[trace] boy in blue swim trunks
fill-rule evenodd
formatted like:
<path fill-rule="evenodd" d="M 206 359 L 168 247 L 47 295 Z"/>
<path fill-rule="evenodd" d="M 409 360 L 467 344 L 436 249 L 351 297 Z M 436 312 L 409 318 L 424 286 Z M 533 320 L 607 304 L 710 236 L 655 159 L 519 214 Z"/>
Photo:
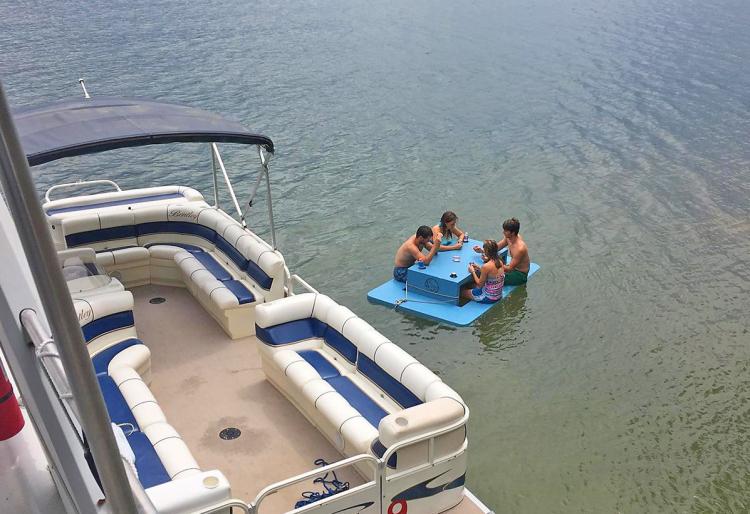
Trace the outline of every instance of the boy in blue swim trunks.
<path fill-rule="evenodd" d="M 415 235 L 410 236 L 397 250 L 394 262 L 393 277 L 400 282 L 406 282 L 407 270 L 411 266 L 417 261 L 421 261 L 428 265 L 440 248 L 440 240 L 442 236 L 439 232 L 436 236 L 436 242 L 432 243 L 433 231 L 430 227 L 422 225 L 418 228 Z M 424 249 L 428 250 L 427 256 L 422 253 Z"/>

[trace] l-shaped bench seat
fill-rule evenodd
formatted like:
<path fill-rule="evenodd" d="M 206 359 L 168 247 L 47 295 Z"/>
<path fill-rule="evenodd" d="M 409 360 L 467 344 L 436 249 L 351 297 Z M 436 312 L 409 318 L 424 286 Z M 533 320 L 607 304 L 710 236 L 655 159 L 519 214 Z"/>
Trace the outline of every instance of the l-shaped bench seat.
<path fill-rule="evenodd" d="M 74 304 L 101 391 L 112 422 L 122 429 L 135 456 L 135 466 L 142 485 L 147 488 L 162 484 L 178 478 L 200 473 L 200 469 L 189 450 L 172 426 L 168 424 L 166 418 L 147 385 L 151 377 L 150 350 L 138 338 L 135 330 L 133 312 L 133 295 L 128 291 L 118 291 L 74 300 Z"/>
<path fill-rule="evenodd" d="M 119 208 L 59 214 L 51 219 L 51 231 L 59 249 L 88 248 L 95 250 L 97 263 L 128 287 L 149 284 L 185 286 L 219 323 L 231 338 L 238 338 L 254 334 L 254 305 L 284 297 L 285 268 L 282 256 L 260 238 L 224 213 L 201 202 L 194 201 L 190 203 L 151 205 L 146 202 Z"/>
<path fill-rule="evenodd" d="M 466 412 L 466 407 L 460 396 L 436 375 L 349 310 L 322 294 L 304 293 L 257 306 L 256 312 L 256 334 L 264 370 L 270 381 L 295 404 L 300 411 L 347 457 L 367 452 L 381 458 L 387 447 L 404 440 L 460 421 Z M 425 463 L 428 458 L 428 446 L 426 441 L 399 450 L 388 462 L 388 467 L 400 471 Z M 465 427 L 461 426 L 435 439 L 435 456 L 443 456 L 461 452 L 466 440 Z"/>
<path fill-rule="evenodd" d="M 202 471 L 177 431 L 168 423 L 165 415 L 149 388 L 151 374 L 150 351 L 137 336 L 134 324 L 132 292 L 116 291 L 73 300 L 103 398 L 112 423 L 123 432 L 126 448 L 120 448 L 124 456 L 132 452 L 134 459 L 133 464 L 140 482 L 160 512 L 179 512 L 195 509 L 229 498 L 231 494 L 229 483 L 218 470 Z M 217 486 L 209 490 L 202 486 L 202 481 L 209 475 L 218 479 Z"/>

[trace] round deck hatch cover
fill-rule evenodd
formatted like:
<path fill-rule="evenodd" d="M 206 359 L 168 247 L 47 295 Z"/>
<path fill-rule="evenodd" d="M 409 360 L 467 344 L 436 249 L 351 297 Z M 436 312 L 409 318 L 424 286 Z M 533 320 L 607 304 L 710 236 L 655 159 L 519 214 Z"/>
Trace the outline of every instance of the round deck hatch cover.
<path fill-rule="evenodd" d="M 149 301 L 150 304 L 161 304 L 167 301 L 166 300 L 166 299 L 162 297 L 154 297 L 155 298 L 151 298 Z"/>
<path fill-rule="evenodd" d="M 224 429 L 219 433 L 219 437 L 224 440 L 232 440 L 237 438 L 241 435 L 241 431 L 238 428 L 230 427 Z"/>

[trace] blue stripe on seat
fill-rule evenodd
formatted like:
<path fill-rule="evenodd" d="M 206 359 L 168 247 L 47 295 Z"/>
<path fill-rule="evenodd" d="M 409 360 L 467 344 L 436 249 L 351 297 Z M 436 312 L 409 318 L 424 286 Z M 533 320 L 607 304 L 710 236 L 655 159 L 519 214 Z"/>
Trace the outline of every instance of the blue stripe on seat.
<path fill-rule="evenodd" d="M 330 385 L 340 394 L 346 399 L 348 403 L 362 415 L 373 427 L 377 428 L 381 419 L 388 413 L 377 404 L 365 393 L 360 389 L 349 379 L 343 376 L 339 376 L 327 379 Z"/>
<path fill-rule="evenodd" d="M 381 443 L 379 439 L 375 439 L 371 445 L 371 449 L 378 458 L 382 458 L 387 448 Z M 387 463 L 388 467 L 395 469 L 397 465 L 397 452 L 392 454 Z"/>
<path fill-rule="evenodd" d="M 335 350 L 351 363 L 354 364 L 357 358 L 357 347 L 350 341 L 336 330 L 328 326 L 324 334 L 324 339 L 325 343 Z"/>
<path fill-rule="evenodd" d="M 161 233 L 171 233 L 196 236 L 201 237 L 213 243 L 216 237 L 216 233 L 214 230 L 199 224 L 187 222 L 164 221 L 158 222 L 149 222 L 136 225 L 136 231 L 138 236 L 142 236 Z"/>
<path fill-rule="evenodd" d="M 116 330 L 130 327 L 134 325 L 134 320 L 132 311 L 128 310 L 106 316 L 96 319 L 81 327 L 84 337 L 87 342 L 99 336 Z"/>
<path fill-rule="evenodd" d="M 399 404 L 404 408 L 408 408 L 424 403 L 406 387 L 390 375 L 374 362 L 361 352 L 357 360 L 357 367 L 360 372 L 366 376 Z"/>
<path fill-rule="evenodd" d="M 223 282 L 223 285 L 227 287 L 237 298 L 240 305 L 254 302 L 255 298 L 252 292 L 247 289 L 242 283 L 236 280 L 228 280 Z"/>
<path fill-rule="evenodd" d="M 175 246 L 183 249 L 191 253 L 201 253 L 205 251 L 205 250 L 197 246 L 183 243 L 167 242 L 161 243 L 150 243 L 144 246 L 146 249 L 150 248 L 154 246 L 164 245 Z"/>
<path fill-rule="evenodd" d="M 121 205 L 126 205 L 134 203 L 138 203 L 177 198 L 184 198 L 184 195 L 180 193 L 164 193 L 166 194 L 161 194 L 107 201 L 83 205 L 79 205 L 68 207 L 53 208 L 46 211 L 47 216 L 51 216 L 59 213 L 72 212 L 80 210 L 98 209 L 100 208 Z"/>
<path fill-rule="evenodd" d="M 240 270 L 244 270 L 246 268 L 248 261 L 234 246 L 221 236 L 217 235 L 216 238 L 216 247 L 228 257 Z"/>
<path fill-rule="evenodd" d="M 255 263 L 249 260 L 248 259 L 245 269 L 248 275 L 250 275 L 257 284 L 264 289 L 270 290 L 273 282 L 273 279 L 268 275 Z"/>
<path fill-rule="evenodd" d="M 102 351 L 92 358 L 92 361 L 96 374 L 108 374 L 108 367 L 112 359 L 119 353 L 129 347 L 140 344 L 144 344 L 139 339 L 131 338 L 120 342 Z"/>
<path fill-rule="evenodd" d="M 263 343 L 274 346 L 287 344 L 311 338 L 321 338 L 328 325 L 315 318 L 304 318 L 264 328 L 256 325 L 256 335 Z"/>
<path fill-rule="evenodd" d="M 320 352 L 313 350 L 305 350 L 296 352 L 307 361 L 318 373 L 323 379 L 327 379 L 340 376 L 339 372 Z"/>
<path fill-rule="evenodd" d="M 136 431 L 126 437 L 135 455 L 135 466 L 138 473 L 138 477 L 143 487 L 148 488 L 171 481 L 171 479 L 154 448 L 147 436 L 141 432 Z"/>
<path fill-rule="evenodd" d="M 140 429 L 133 414 L 119 389 L 113 379 L 107 375 L 96 375 L 102 395 L 112 423 L 119 424 L 128 423 L 133 425 L 136 429 Z"/>
<path fill-rule="evenodd" d="M 209 254 L 204 252 L 192 254 L 209 272 L 213 274 L 216 279 L 222 282 L 232 280 L 232 275 L 224 268 Z"/>
<path fill-rule="evenodd" d="M 136 230 L 134 225 L 125 225 L 123 226 L 106 228 L 70 234 L 65 237 L 67 247 L 73 247 L 87 244 L 113 240 L 136 237 Z"/>

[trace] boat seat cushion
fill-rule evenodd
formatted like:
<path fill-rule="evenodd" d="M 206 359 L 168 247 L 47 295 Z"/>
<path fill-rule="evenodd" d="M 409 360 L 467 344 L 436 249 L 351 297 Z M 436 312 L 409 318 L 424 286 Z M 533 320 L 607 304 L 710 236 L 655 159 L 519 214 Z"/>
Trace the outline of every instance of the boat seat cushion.
<path fill-rule="evenodd" d="M 113 370 L 111 377 L 119 389 L 133 415 L 138 423 L 138 426 L 143 430 L 155 423 L 162 423 L 166 422 L 166 418 L 164 414 L 150 390 L 137 372 L 131 368 L 125 367 Z"/>
<path fill-rule="evenodd" d="M 143 487 L 148 488 L 168 482 L 171 480 L 170 476 L 167 472 L 151 442 L 143 432 L 135 431 L 126 437 L 135 456 L 135 466 L 138 473 L 138 477 Z"/>
<path fill-rule="evenodd" d="M 298 355 L 300 356 L 311 365 L 322 379 L 326 380 L 335 377 L 340 376 L 340 372 L 338 370 L 321 352 L 314 350 L 306 350 L 304 351 L 297 351 Z"/>
<path fill-rule="evenodd" d="M 358 387 L 348 378 L 344 376 L 331 377 L 327 380 L 336 391 L 358 412 L 374 427 L 377 427 L 381 419 L 388 414 L 385 410 L 376 403 L 364 392 Z"/>
<path fill-rule="evenodd" d="M 224 268 L 209 254 L 205 252 L 191 254 L 196 260 L 202 264 L 204 268 L 208 270 L 217 280 L 222 281 L 232 280 L 232 274 Z"/>
<path fill-rule="evenodd" d="M 156 423 L 146 427 L 143 431 L 153 445 L 155 450 L 166 470 L 172 480 L 200 473 L 200 469 L 187 446 L 174 428 L 166 422 L 162 423 Z"/>
<path fill-rule="evenodd" d="M 244 284 L 239 280 L 237 280 L 208 253 L 189 253 L 185 251 L 174 254 L 174 260 L 182 273 L 184 281 L 190 282 L 221 309 L 231 309 L 241 305 L 250 304 L 257 301 L 256 295 Z"/>
<path fill-rule="evenodd" d="M 223 282 L 223 284 L 237 299 L 240 305 L 251 303 L 255 302 L 255 297 L 252 292 L 247 289 L 240 281 L 236 280 L 228 280 Z"/>
<path fill-rule="evenodd" d="M 118 425 L 128 424 L 137 429 L 140 428 L 133 414 L 119 389 L 113 379 L 107 375 L 98 375 L 97 378 L 101 392 L 103 396 L 106 407 L 112 422 Z"/>

